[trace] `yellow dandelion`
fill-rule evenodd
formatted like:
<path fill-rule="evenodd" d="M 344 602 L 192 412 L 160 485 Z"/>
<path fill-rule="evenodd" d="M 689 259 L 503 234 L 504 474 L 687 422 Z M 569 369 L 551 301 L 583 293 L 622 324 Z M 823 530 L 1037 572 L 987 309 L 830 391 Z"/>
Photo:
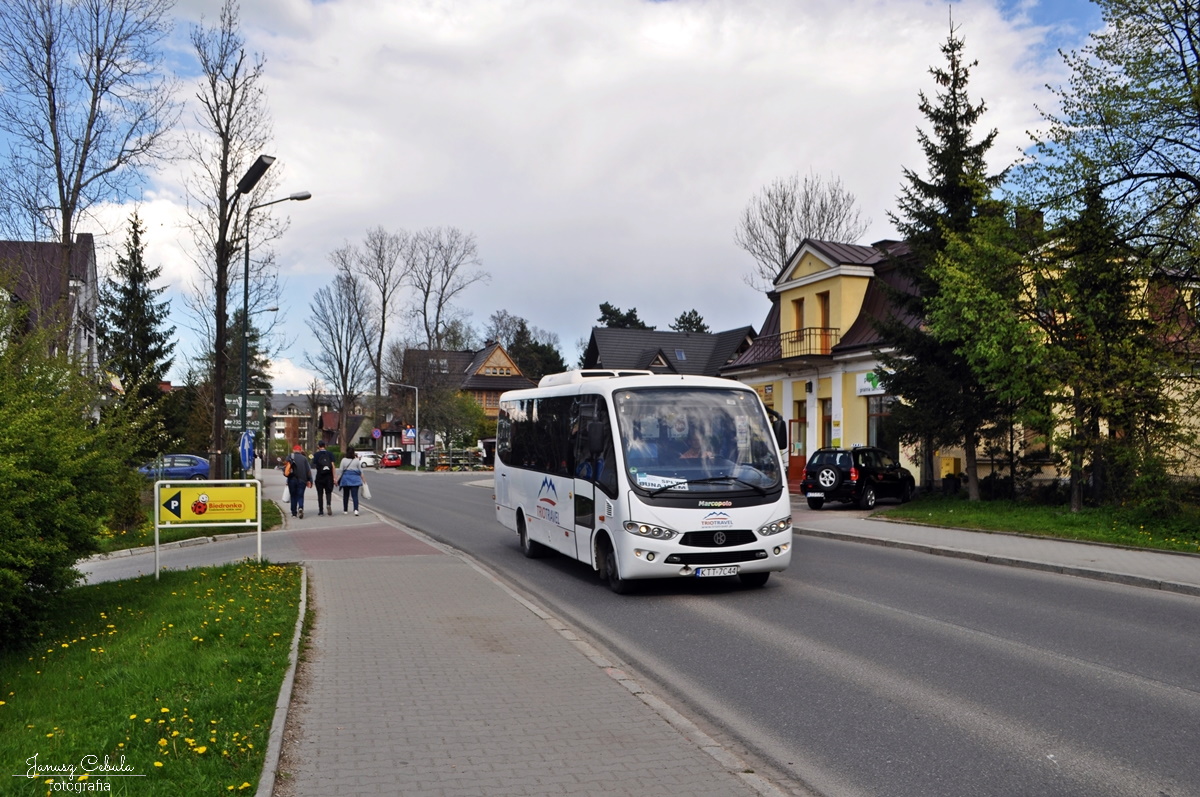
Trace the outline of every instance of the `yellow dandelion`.
<path fill-rule="evenodd" d="M 136 714 L 133 714 L 129 715 L 129 720 L 133 720 L 137 718 L 137 716 Z"/>
<path fill-rule="evenodd" d="M 160 768 L 164 766 L 162 762 L 160 761 L 155 761 L 154 764 L 155 767 L 160 767 Z"/>
<path fill-rule="evenodd" d="M 207 751 L 207 746 L 199 746 L 194 748 L 194 752 L 198 754 L 203 754 Z"/>

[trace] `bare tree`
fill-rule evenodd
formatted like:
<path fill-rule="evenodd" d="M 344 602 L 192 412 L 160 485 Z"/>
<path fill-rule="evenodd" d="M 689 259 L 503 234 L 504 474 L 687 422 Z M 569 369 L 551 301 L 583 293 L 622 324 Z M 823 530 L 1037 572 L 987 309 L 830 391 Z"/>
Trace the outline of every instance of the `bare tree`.
<path fill-rule="evenodd" d="M 9 155 L 5 178 L 0 184 L 0 201 L 9 206 L 0 221 L 29 226 L 35 240 L 53 236 L 63 244 L 58 306 L 60 314 L 69 308 L 68 264 L 78 218 L 97 202 L 123 197 L 162 152 L 176 113 L 172 81 L 161 72 L 162 54 L 158 48 L 171 29 L 172 0 L 6 0 L 0 6 L 0 129 L 8 134 Z"/>
<path fill-rule="evenodd" d="M 349 442 L 347 438 L 347 416 L 354 404 L 362 395 L 367 383 L 369 358 L 358 333 L 350 321 L 361 305 L 361 288 L 353 277 L 340 272 L 335 278 L 333 285 L 318 289 L 310 306 L 310 325 L 320 348 L 305 355 L 307 365 L 314 370 L 321 379 L 331 386 L 332 398 L 339 413 L 339 444 L 344 451 Z"/>
<path fill-rule="evenodd" d="M 493 313 L 489 318 L 484 334 L 487 339 L 499 342 L 507 350 L 511 350 L 519 334 L 526 334 L 532 343 L 553 347 L 556 351 L 561 344 L 558 334 L 547 330 L 543 330 L 535 326 L 529 325 L 526 319 L 510 313 L 506 310 L 500 310 Z M 525 326 L 525 333 L 521 333 L 522 324 Z"/>
<path fill-rule="evenodd" d="M 411 236 L 405 231 L 391 233 L 379 227 L 368 230 L 361 248 L 345 247 L 330 257 L 340 273 L 357 277 L 359 283 L 365 290 L 359 291 L 364 302 L 354 317 L 355 325 L 374 372 L 374 400 L 375 426 L 380 422 L 380 401 L 384 371 L 384 353 L 388 322 L 395 311 L 395 302 L 407 275 L 408 262 L 404 255 L 411 246 Z"/>
<path fill-rule="evenodd" d="M 763 188 L 745 207 L 735 230 L 735 242 L 755 259 L 755 268 L 744 276 L 745 283 L 758 290 L 768 290 L 800 243 L 806 238 L 853 243 L 869 228 L 870 220 L 862 221 L 854 195 L 845 189 L 840 179 L 831 176 L 828 182 L 811 172 L 802 179 L 795 173 L 785 178 L 779 178 Z"/>
<path fill-rule="evenodd" d="M 194 169 L 187 182 L 187 208 L 190 229 L 197 244 L 200 280 L 185 301 L 206 340 L 211 341 L 214 406 L 211 451 L 219 453 L 224 447 L 229 346 L 227 301 L 232 288 L 242 282 L 242 269 L 230 268 L 242 247 L 248 246 L 245 213 L 275 186 L 269 170 L 253 187 L 242 207 L 237 204 L 242 192 L 237 182 L 272 139 L 271 124 L 263 85 L 265 64 L 261 57 L 247 54 L 239 25 L 239 5 L 233 0 L 224 0 L 216 26 L 197 25 L 191 32 L 191 43 L 201 69 L 194 114 L 195 130 L 186 137 L 186 154 Z M 270 304 L 277 304 L 280 290 L 274 259 L 269 249 L 258 244 L 250 267 L 250 315 Z M 255 228 L 249 232 L 261 240 L 274 240 L 284 228 L 264 211 L 252 216 Z M 274 326 L 274 320 L 264 334 L 269 336 Z"/>
<path fill-rule="evenodd" d="M 414 236 L 409 263 L 409 283 L 414 290 L 413 308 L 422 325 L 427 349 L 443 350 L 446 337 L 456 319 L 453 302 L 458 295 L 477 282 L 485 282 L 490 278 L 486 271 L 476 268 L 480 265 L 474 235 L 455 228 L 439 228 L 424 229 Z"/>
<path fill-rule="evenodd" d="M 324 391 L 324 385 L 318 378 L 312 378 L 306 387 L 309 406 L 310 419 L 308 439 L 302 444 L 309 451 L 316 449 L 316 443 L 323 438 L 321 420 L 321 407 L 325 396 Z"/>

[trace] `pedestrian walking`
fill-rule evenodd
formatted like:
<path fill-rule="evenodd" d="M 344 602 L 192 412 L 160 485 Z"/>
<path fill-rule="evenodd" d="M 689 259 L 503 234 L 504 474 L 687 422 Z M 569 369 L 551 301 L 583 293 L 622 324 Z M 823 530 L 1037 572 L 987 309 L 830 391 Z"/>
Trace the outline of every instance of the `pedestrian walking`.
<path fill-rule="evenodd" d="M 303 520 L 305 490 L 312 485 L 312 470 L 311 465 L 301 446 L 295 445 L 292 452 L 285 461 L 285 471 L 289 490 L 291 515 Z"/>
<path fill-rule="evenodd" d="M 354 513 L 356 517 L 359 513 L 359 489 L 364 482 L 361 467 L 361 461 L 357 459 L 356 450 L 352 446 L 347 449 L 346 457 L 342 460 L 339 466 L 341 473 L 338 482 L 342 489 L 343 507 L 343 513 L 347 513 L 351 499 L 353 500 Z"/>
<path fill-rule="evenodd" d="M 319 508 L 319 515 L 324 515 L 326 506 L 328 506 L 329 514 L 333 515 L 332 492 L 335 482 L 335 470 L 334 457 L 326 448 L 325 441 L 318 441 L 317 450 L 312 459 L 312 466 L 315 473 L 314 482 L 317 492 Z"/>

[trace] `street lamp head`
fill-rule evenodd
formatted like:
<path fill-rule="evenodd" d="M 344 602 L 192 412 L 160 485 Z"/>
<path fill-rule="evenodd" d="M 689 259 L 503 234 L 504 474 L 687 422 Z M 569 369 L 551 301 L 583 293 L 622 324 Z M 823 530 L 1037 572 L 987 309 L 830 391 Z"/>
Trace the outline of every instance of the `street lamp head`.
<path fill-rule="evenodd" d="M 265 155 L 260 155 L 250 167 L 245 174 L 237 184 L 237 192 L 244 195 L 249 193 L 259 181 L 274 161 L 276 157 Z"/>
<path fill-rule="evenodd" d="M 296 201 L 304 201 L 310 199 L 312 195 L 309 191 L 305 191 L 294 193 L 288 197 L 289 200 Z"/>

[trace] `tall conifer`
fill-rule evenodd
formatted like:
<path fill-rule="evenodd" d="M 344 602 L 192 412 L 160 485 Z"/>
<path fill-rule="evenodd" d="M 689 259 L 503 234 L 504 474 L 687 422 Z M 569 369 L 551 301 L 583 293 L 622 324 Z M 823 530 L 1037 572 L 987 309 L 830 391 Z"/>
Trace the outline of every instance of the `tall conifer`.
<path fill-rule="evenodd" d="M 918 129 L 918 140 L 926 158 L 927 177 L 906 168 L 897 214 L 888 214 L 908 244 L 909 252 L 898 259 L 897 266 L 908 279 L 913 290 L 893 293 L 897 314 L 880 324 L 879 330 L 891 351 L 880 356 L 887 371 L 883 381 L 889 393 L 902 399 L 894 405 L 892 419 L 900 439 L 920 444 L 923 484 L 927 489 L 933 476 L 932 452 L 939 447 L 962 445 L 971 498 L 978 498 L 976 452 L 982 428 L 998 412 L 995 403 L 977 380 L 969 363 L 957 351 L 957 341 L 936 338 L 929 330 L 927 304 L 938 292 L 938 284 L 929 276 L 927 266 L 946 250 L 948 235 L 965 234 L 1002 176 L 987 176 L 985 158 L 998 133 L 993 129 L 977 142 L 973 131 L 985 110 L 984 103 L 972 104 L 967 92 L 970 70 L 978 62 L 964 62 L 964 40 L 952 28 L 941 49 L 947 66 L 929 70 L 939 88 L 933 102 L 921 91 L 919 109 L 931 125 L 931 133 Z"/>
<path fill-rule="evenodd" d="M 118 258 L 112 274 L 105 278 L 101 291 L 100 325 L 99 344 L 102 358 L 110 371 L 119 377 L 126 393 L 126 401 L 136 397 L 155 405 L 161 396 L 159 385 L 172 365 L 174 326 L 166 326 L 170 302 L 158 299 L 167 288 L 153 286 L 161 275 L 161 267 L 148 268 L 145 262 L 144 227 L 136 211 L 130 219 L 124 254 Z"/>

